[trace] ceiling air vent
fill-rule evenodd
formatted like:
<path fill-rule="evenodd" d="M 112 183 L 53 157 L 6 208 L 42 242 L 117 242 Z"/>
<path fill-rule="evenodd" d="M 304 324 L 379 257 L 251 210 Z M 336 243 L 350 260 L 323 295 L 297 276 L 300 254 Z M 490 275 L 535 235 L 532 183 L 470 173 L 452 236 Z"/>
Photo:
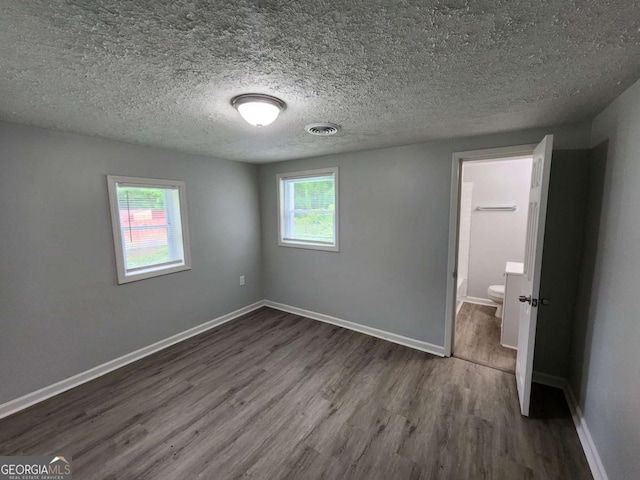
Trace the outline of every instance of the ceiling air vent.
<path fill-rule="evenodd" d="M 309 134 L 320 136 L 327 136 L 332 135 L 338 132 L 340 128 L 340 126 L 336 124 L 330 123 L 313 123 L 306 126 L 305 129 Z"/>

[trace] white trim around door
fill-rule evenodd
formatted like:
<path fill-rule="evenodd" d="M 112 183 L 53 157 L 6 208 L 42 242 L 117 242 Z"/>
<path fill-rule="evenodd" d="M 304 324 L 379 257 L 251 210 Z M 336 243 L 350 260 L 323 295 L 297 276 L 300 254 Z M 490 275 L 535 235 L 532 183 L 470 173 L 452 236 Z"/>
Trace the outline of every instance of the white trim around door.
<path fill-rule="evenodd" d="M 459 225 L 459 200 L 461 184 L 462 162 L 467 161 L 495 160 L 497 159 L 529 156 L 533 154 L 536 144 L 522 145 L 461 152 L 454 152 L 452 156 L 451 190 L 450 203 L 448 262 L 446 285 L 446 296 L 444 353 L 447 357 L 451 356 L 453 351 L 456 304 L 457 264 Z"/>

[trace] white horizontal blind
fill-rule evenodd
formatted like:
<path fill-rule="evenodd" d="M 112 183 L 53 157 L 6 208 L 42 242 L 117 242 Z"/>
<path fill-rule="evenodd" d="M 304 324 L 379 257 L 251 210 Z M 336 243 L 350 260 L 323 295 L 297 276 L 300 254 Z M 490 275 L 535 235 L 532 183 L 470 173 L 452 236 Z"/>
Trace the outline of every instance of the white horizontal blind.
<path fill-rule="evenodd" d="M 184 255 L 179 188 L 172 186 L 162 187 L 133 185 L 117 183 L 116 187 L 123 255 L 126 272 L 131 273 L 153 267 L 176 265 L 184 265 Z"/>
<path fill-rule="evenodd" d="M 286 241 L 308 242 L 315 244 L 335 245 L 336 202 L 335 189 L 335 174 L 294 178 L 285 178 L 281 180 L 282 198 L 282 238 Z"/>

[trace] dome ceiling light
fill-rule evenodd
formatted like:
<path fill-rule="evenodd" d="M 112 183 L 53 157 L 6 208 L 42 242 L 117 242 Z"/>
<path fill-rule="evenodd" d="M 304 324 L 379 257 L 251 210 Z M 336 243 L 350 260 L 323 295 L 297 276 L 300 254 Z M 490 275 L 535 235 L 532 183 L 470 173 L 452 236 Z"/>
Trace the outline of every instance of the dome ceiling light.
<path fill-rule="evenodd" d="M 280 113 L 286 109 L 286 103 L 278 98 L 269 95 L 261 94 L 243 94 L 235 97 L 231 100 L 231 105 L 236 108 L 244 120 L 257 127 L 261 127 L 269 125 L 274 122 Z"/>

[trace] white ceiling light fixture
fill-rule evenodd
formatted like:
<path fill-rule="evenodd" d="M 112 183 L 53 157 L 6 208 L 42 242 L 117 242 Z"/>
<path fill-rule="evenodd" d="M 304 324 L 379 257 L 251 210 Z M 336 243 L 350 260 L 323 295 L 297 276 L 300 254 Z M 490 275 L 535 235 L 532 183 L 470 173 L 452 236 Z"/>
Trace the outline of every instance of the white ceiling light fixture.
<path fill-rule="evenodd" d="M 231 105 L 238 110 L 243 119 L 253 126 L 260 127 L 266 126 L 274 122 L 280 113 L 286 109 L 286 103 L 276 97 L 263 94 L 244 94 L 234 97 L 231 101 Z"/>

